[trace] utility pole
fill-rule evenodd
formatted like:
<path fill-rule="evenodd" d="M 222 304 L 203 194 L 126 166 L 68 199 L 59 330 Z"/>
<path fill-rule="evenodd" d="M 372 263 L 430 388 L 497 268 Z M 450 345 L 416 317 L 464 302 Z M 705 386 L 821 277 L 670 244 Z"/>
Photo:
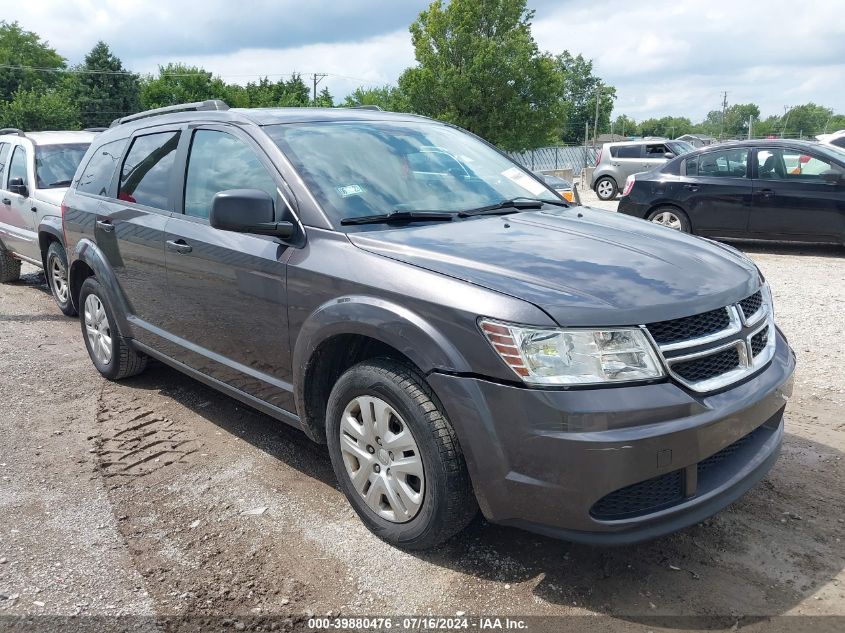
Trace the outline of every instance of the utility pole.
<path fill-rule="evenodd" d="M 727 90 L 723 94 L 722 109 L 722 113 L 720 127 L 720 133 L 719 137 L 720 141 L 723 140 L 724 127 L 727 107 Z"/>
<path fill-rule="evenodd" d="M 599 106 L 601 95 L 602 87 L 600 83 L 597 87 L 596 98 L 596 106 L 594 123 L 593 136 L 593 143 L 595 147 L 597 137 L 597 122 L 599 114 Z"/>
<path fill-rule="evenodd" d="M 753 115 L 749 115 L 748 128 L 748 139 L 750 140 L 752 137 L 752 135 Z"/>
<path fill-rule="evenodd" d="M 792 107 L 785 105 L 784 108 L 785 114 L 783 127 L 782 128 L 781 137 L 785 139 L 786 128 L 791 111 Z"/>
<path fill-rule="evenodd" d="M 318 83 L 328 75 L 324 73 L 312 73 L 313 85 L 313 103 L 316 107 L 317 101 L 317 87 Z"/>

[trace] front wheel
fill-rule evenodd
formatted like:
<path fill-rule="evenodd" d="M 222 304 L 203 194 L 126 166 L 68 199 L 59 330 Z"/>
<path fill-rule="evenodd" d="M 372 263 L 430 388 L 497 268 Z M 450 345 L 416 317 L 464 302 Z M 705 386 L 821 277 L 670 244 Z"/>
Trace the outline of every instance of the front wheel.
<path fill-rule="evenodd" d="M 422 376 L 412 367 L 389 359 L 379 359 L 354 365 L 340 377 L 332 390 L 327 407 L 326 430 L 331 461 L 341 489 L 365 525 L 379 537 L 393 545 L 413 551 L 434 547 L 461 531 L 474 517 L 478 509 L 470 483 L 464 458 L 455 433 L 440 404 Z"/>
<path fill-rule="evenodd" d="M 617 194 L 618 188 L 615 181 L 609 177 L 603 177 L 596 182 L 595 189 L 597 195 L 600 200 L 605 201 L 611 200 L 615 198 Z"/>
<path fill-rule="evenodd" d="M 70 298 L 70 292 L 68 280 L 66 251 L 59 242 L 52 242 L 49 247 L 46 260 L 46 277 L 53 297 L 60 310 L 67 316 L 75 316 L 77 312 Z"/>
<path fill-rule="evenodd" d="M 664 206 L 656 209 L 649 214 L 647 219 L 653 223 L 668 227 L 669 228 L 687 233 L 691 233 L 691 228 L 689 220 L 685 213 L 676 207 Z"/>

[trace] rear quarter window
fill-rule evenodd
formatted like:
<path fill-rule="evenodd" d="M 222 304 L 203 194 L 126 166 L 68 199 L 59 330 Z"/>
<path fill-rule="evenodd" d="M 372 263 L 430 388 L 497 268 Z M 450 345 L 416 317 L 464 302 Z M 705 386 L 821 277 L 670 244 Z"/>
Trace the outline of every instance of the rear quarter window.
<path fill-rule="evenodd" d="M 611 155 L 616 158 L 641 158 L 642 145 L 624 145 L 611 148 Z"/>
<path fill-rule="evenodd" d="M 121 156 L 125 149 L 128 139 L 121 139 L 102 145 L 96 149 L 85 167 L 82 171 L 78 180 L 77 189 L 82 192 L 102 196 L 108 196 L 113 179 Z"/>

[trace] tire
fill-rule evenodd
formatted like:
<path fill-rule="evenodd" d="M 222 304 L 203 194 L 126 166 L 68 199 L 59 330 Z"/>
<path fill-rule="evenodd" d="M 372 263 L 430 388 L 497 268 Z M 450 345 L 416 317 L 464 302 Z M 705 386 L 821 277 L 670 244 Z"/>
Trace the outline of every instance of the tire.
<path fill-rule="evenodd" d="M 384 541 L 406 550 L 422 550 L 436 546 L 460 532 L 477 514 L 478 508 L 470 482 L 465 461 L 454 430 L 435 396 L 420 374 L 411 366 L 389 359 L 376 359 L 353 366 L 338 379 L 329 397 L 326 424 L 329 453 L 340 487 L 367 528 Z M 390 420 L 383 425 L 373 424 L 373 434 L 367 435 L 364 409 L 369 400 L 383 414 L 386 407 L 390 412 L 375 419 Z M 375 504 L 389 507 L 376 512 L 371 505 Z M 365 500 L 363 489 L 367 490 L 371 503 Z M 342 450 L 341 431 L 345 433 Z"/>
<path fill-rule="evenodd" d="M 68 270 L 66 253 L 64 247 L 58 242 L 54 241 L 50 245 L 47 252 L 45 274 L 52 295 L 59 309 L 67 316 L 74 316 L 78 313 L 71 300 L 68 278 Z"/>
<path fill-rule="evenodd" d="M 114 312 L 100 283 L 93 277 L 88 277 L 82 285 L 79 297 L 79 316 L 83 338 L 90 357 L 97 370 L 106 378 L 113 380 L 120 380 L 141 373 L 146 367 L 147 357 L 130 348 L 119 332 L 115 324 Z M 89 334 L 89 326 L 98 333 Z"/>
<path fill-rule="evenodd" d="M 661 206 L 649 213 L 646 219 L 650 222 L 687 233 L 691 233 L 691 225 L 688 217 L 685 212 L 678 208 L 673 206 Z"/>
<path fill-rule="evenodd" d="M 14 258 L 7 252 L 3 250 L 0 250 L 0 283 L 6 283 L 18 280 L 20 276 L 21 265 L 21 261 Z"/>
<path fill-rule="evenodd" d="M 618 187 L 614 179 L 610 177 L 603 177 L 596 181 L 594 188 L 599 199 L 603 201 L 613 200 L 617 195 L 618 191 Z"/>

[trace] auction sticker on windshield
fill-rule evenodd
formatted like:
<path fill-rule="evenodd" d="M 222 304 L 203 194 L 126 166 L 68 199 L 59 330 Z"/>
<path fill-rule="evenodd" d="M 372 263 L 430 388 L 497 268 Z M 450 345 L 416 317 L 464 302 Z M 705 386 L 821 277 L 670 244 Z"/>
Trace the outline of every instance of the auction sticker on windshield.
<path fill-rule="evenodd" d="M 344 198 L 365 193 L 365 189 L 361 185 L 355 184 L 341 186 L 335 187 L 340 196 Z"/>
<path fill-rule="evenodd" d="M 545 186 L 528 175 L 521 170 L 515 167 L 502 171 L 500 175 L 504 176 L 521 187 L 525 189 L 535 196 L 547 191 Z"/>

